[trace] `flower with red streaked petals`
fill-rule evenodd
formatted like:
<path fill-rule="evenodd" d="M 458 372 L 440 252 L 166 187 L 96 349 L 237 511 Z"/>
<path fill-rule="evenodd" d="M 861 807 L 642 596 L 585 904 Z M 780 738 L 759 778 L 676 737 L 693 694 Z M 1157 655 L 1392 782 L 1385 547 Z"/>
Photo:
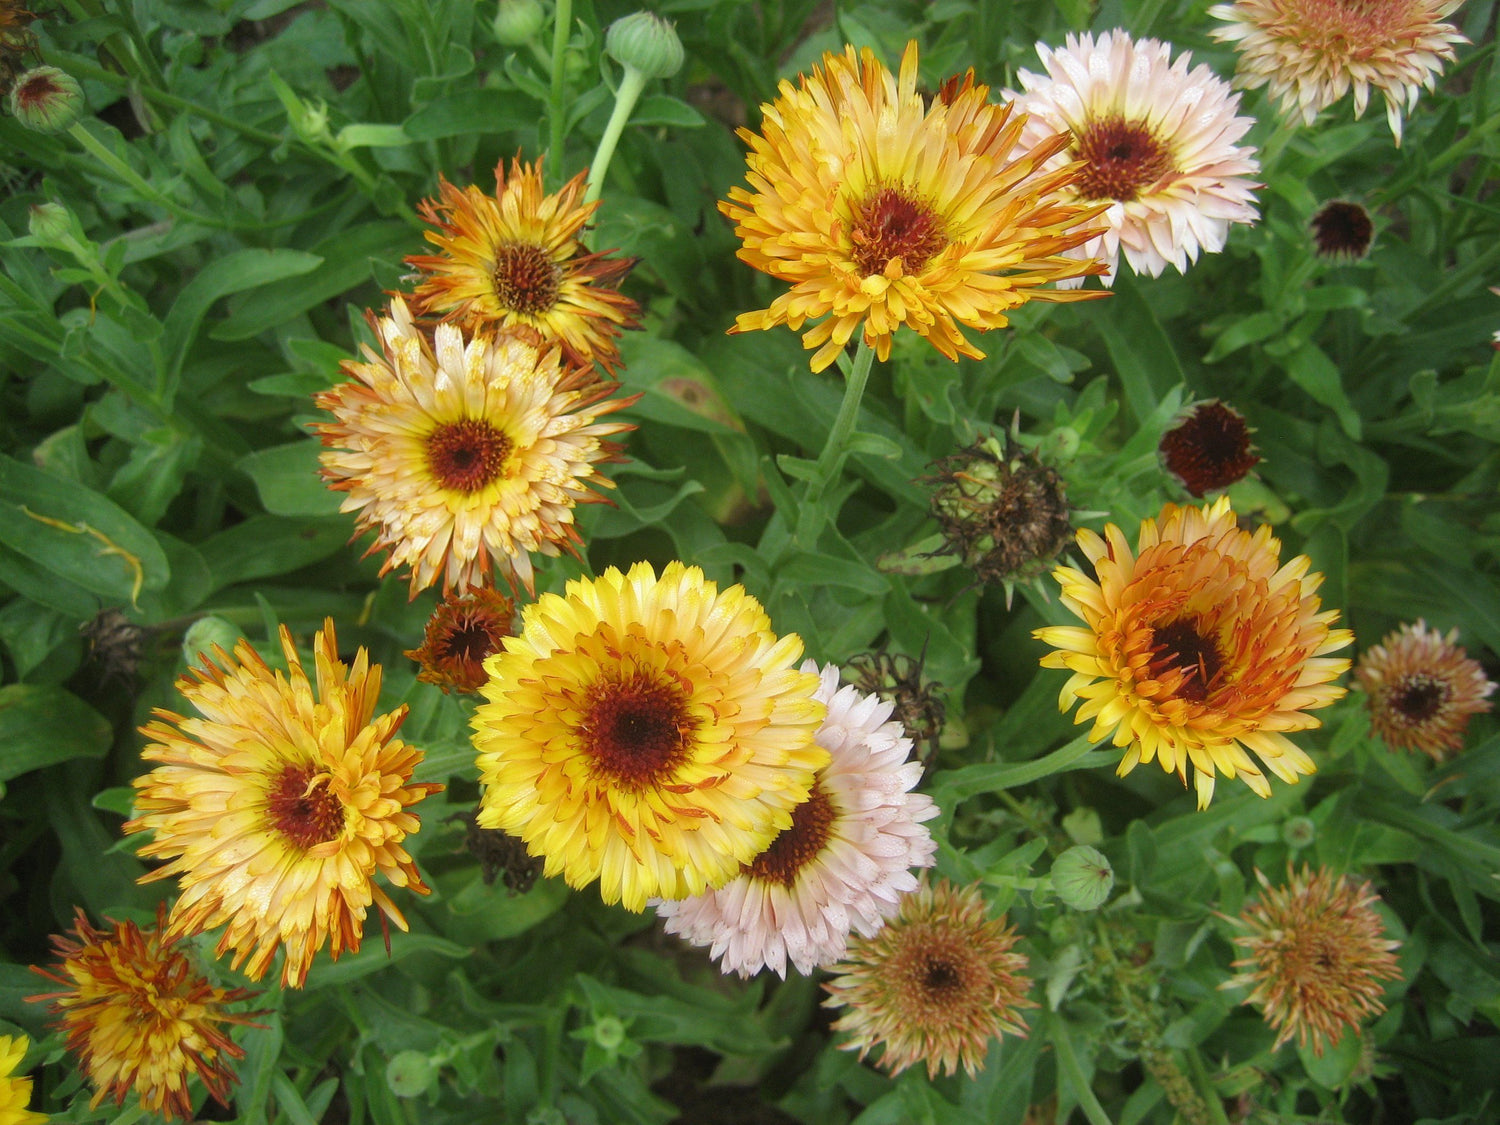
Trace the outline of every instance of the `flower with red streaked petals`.
<path fill-rule="evenodd" d="M 464 693 L 476 692 L 487 678 L 483 663 L 489 655 L 500 650 L 504 638 L 513 634 L 514 605 L 511 599 L 491 588 L 480 587 L 463 594 L 450 594 L 441 601 L 425 627 L 424 644 L 404 654 L 421 666 L 417 680 L 439 686 L 445 693 L 454 690 Z"/>

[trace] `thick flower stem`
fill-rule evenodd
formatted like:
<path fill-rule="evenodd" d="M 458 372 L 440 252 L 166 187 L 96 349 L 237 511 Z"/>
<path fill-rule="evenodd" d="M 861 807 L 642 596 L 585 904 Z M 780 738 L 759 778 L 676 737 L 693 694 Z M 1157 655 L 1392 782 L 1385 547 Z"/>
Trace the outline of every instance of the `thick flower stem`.
<path fill-rule="evenodd" d="M 812 550 L 827 520 L 823 505 L 826 496 L 837 485 L 874 359 L 874 351 L 861 336 L 847 374 L 845 392 L 834 422 L 814 468 L 814 475 L 801 502 L 796 537 L 798 545 L 806 550 Z"/>
<path fill-rule="evenodd" d="M 563 174 L 566 106 L 565 65 L 572 20 L 571 14 L 572 0 L 557 0 L 551 62 L 550 86 L 548 102 L 549 138 L 547 167 L 552 178 L 567 178 Z"/>
<path fill-rule="evenodd" d="M 615 99 L 613 110 L 601 137 L 589 170 L 584 203 L 592 203 L 600 197 L 606 173 L 624 128 L 648 80 L 647 74 L 633 67 L 626 66 Z"/>

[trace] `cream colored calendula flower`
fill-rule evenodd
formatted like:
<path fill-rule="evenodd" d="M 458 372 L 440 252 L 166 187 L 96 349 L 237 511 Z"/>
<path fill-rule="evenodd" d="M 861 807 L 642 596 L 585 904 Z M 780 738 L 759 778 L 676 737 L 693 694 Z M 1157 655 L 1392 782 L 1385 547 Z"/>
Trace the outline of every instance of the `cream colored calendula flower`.
<path fill-rule="evenodd" d="M 1217 775 L 1240 778 L 1259 796 L 1269 796 L 1271 787 L 1250 753 L 1281 780 L 1292 783 L 1315 770 L 1312 760 L 1285 734 L 1321 725 L 1309 712 L 1342 698 L 1346 689 L 1330 683 L 1348 668 L 1350 661 L 1326 656 L 1352 643 L 1352 632 L 1332 628 L 1338 611 L 1322 611 L 1315 592 L 1323 580 L 1305 555 L 1280 563 L 1280 544 L 1266 526 L 1253 533 L 1240 530 L 1227 497 L 1200 508 L 1166 505 L 1158 518 L 1143 520 L 1134 553 L 1116 525 L 1107 525 L 1103 538 L 1086 528 L 1078 533 L 1078 545 L 1097 573 L 1097 580 L 1070 566 L 1054 570 L 1065 606 L 1086 624 L 1037 629 L 1033 635 L 1056 650 L 1042 658 L 1043 666 L 1070 670 L 1059 701 L 1065 710 L 1082 699 L 1075 722 L 1092 721 L 1091 740 L 1108 738 L 1125 751 L 1118 773 L 1155 760 L 1186 782 L 1190 764 L 1200 809 L 1209 805 Z"/>
<path fill-rule="evenodd" d="M 658 576 L 648 563 L 568 583 L 564 595 L 546 594 L 524 609 L 521 631 L 485 662 L 489 676 L 472 723 L 483 790 L 477 824 L 521 837 L 532 854 L 545 857 L 545 875 L 560 874 L 575 888 L 598 880 L 602 899 L 640 912 L 650 897 L 681 898 L 723 885 L 788 827 L 829 755 L 813 739 L 827 707 L 815 698 L 818 676 L 795 669 L 801 639 L 775 636 L 760 604 L 737 585 L 721 591 L 697 569 L 673 561 Z"/>
<path fill-rule="evenodd" d="M 135 780 L 137 815 L 123 830 L 155 834 L 139 854 L 170 860 L 141 881 L 178 877 L 182 891 L 170 917 L 170 938 L 225 926 L 216 953 L 233 950 L 233 964 L 255 980 L 263 977 L 279 947 L 286 950 L 282 981 L 300 988 L 318 950 L 328 944 L 333 956 L 360 948 L 367 911 L 372 905 L 404 931 L 405 918 L 374 878 L 423 894 L 429 892 L 401 841 L 420 827 L 410 808 L 443 785 L 410 781 L 424 754 L 395 737 L 407 708 L 375 716 L 382 672 L 360 649 L 351 666 L 341 663 L 331 619 L 314 639 L 315 680 L 309 678 L 287 628 L 280 629 L 287 672 L 272 671 L 246 640 L 231 655 L 220 649 L 177 681 L 177 688 L 200 717 L 185 717 L 159 708 L 142 733 L 151 741 L 141 755 L 156 767 Z"/>
<path fill-rule="evenodd" d="M 1450 630 L 1446 636 L 1419 619 L 1415 624 L 1405 624 L 1363 653 L 1355 669 L 1355 681 L 1366 696 L 1373 730 L 1391 749 L 1420 750 L 1438 762 L 1461 749 L 1469 717 L 1492 709 L 1488 697 L 1497 686 L 1487 678 L 1482 667 L 1457 644 L 1458 629 Z"/>

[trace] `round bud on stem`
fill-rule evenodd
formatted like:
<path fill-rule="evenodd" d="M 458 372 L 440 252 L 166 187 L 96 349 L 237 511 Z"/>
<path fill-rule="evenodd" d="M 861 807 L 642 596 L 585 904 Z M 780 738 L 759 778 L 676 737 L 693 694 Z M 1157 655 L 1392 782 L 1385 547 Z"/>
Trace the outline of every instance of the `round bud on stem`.
<path fill-rule="evenodd" d="M 1108 859 L 1094 847 L 1079 845 L 1068 849 L 1052 864 L 1051 877 L 1054 892 L 1065 905 L 1080 911 L 1095 910 L 1106 902 L 1114 886 L 1114 875 Z"/>
<path fill-rule="evenodd" d="M 540 32 L 545 22 L 546 14 L 539 0 L 500 0 L 492 26 L 496 41 L 507 46 L 521 46 L 533 40 Z"/>
<path fill-rule="evenodd" d="M 49 201 L 30 206 L 28 217 L 28 233 L 42 243 L 59 243 L 69 232 L 72 227 L 68 210 L 60 204 Z"/>
<path fill-rule="evenodd" d="M 17 78 L 10 91 L 10 109 L 17 121 L 27 128 L 37 132 L 52 133 L 63 131 L 75 123 L 85 110 L 83 91 L 75 78 L 56 67 L 44 65 L 29 69 Z"/>
<path fill-rule="evenodd" d="M 680 71 L 684 60 L 684 49 L 672 23 L 650 12 L 641 11 L 617 20 L 607 30 L 605 45 L 606 52 L 624 67 L 639 71 L 645 78 L 668 78 Z"/>

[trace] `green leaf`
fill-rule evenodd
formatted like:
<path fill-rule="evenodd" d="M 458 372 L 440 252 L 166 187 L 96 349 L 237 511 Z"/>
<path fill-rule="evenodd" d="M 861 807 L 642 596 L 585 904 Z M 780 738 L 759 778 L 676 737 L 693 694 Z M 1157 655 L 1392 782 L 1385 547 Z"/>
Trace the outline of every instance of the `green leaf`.
<path fill-rule="evenodd" d="M 105 719 L 80 699 L 60 687 L 13 684 L 0 688 L 0 782 L 31 771 L 75 758 L 104 756 L 112 742 L 112 729 Z"/>
<path fill-rule="evenodd" d="M 534 100 L 514 91 L 482 88 L 470 90 L 434 100 L 407 118 L 402 127 L 407 137 L 417 141 L 432 140 L 466 134 L 491 134 L 535 125 L 541 110 Z"/>
<path fill-rule="evenodd" d="M 293 518 L 271 515 L 256 516 L 218 532 L 197 545 L 198 549 L 212 576 L 212 588 L 216 590 L 242 582 L 288 573 L 334 554 L 349 541 L 352 529 L 348 520 L 340 518 Z"/>
<path fill-rule="evenodd" d="M 273 515 L 293 517 L 338 515 L 342 495 L 326 487 L 319 474 L 319 455 L 323 448 L 319 441 L 304 440 L 257 451 L 239 460 L 235 465 L 255 482 L 262 504 Z"/>
<path fill-rule="evenodd" d="M 630 124 L 640 126 L 667 126 L 683 128 L 697 128 L 706 124 L 706 120 L 701 113 L 684 101 L 667 94 L 652 94 L 641 99 L 631 115 Z"/>
<path fill-rule="evenodd" d="M 1326 1047 L 1321 1056 L 1315 1053 L 1311 1045 L 1297 1044 L 1297 1054 L 1307 1074 L 1315 1082 L 1329 1090 L 1339 1090 L 1348 1085 L 1359 1066 L 1361 1057 L 1361 1035 L 1358 1029 L 1345 1028 L 1337 1043 Z"/>
<path fill-rule="evenodd" d="M 334 140 L 335 146 L 341 150 L 346 150 L 361 147 L 401 147 L 412 143 L 412 138 L 401 125 L 387 124 L 353 123 L 340 129 Z"/>
<path fill-rule="evenodd" d="M 1358 441 L 1361 434 L 1361 420 L 1343 388 L 1339 369 L 1316 344 L 1308 342 L 1303 344 L 1285 358 L 1286 370 L 1290 378 L 1316 401 L 1334 411 L 1342 429 L 1351 439 Z"/>
<path fill-rule="evenodd" d="M 1281 329 L 1284 320 L 1279 312 L 1261 311 L 1238 320 L 1218 335 L 1203 361 L 1210 364 L 1215 363 L 1247 345 L 1266 339 Z"/>

